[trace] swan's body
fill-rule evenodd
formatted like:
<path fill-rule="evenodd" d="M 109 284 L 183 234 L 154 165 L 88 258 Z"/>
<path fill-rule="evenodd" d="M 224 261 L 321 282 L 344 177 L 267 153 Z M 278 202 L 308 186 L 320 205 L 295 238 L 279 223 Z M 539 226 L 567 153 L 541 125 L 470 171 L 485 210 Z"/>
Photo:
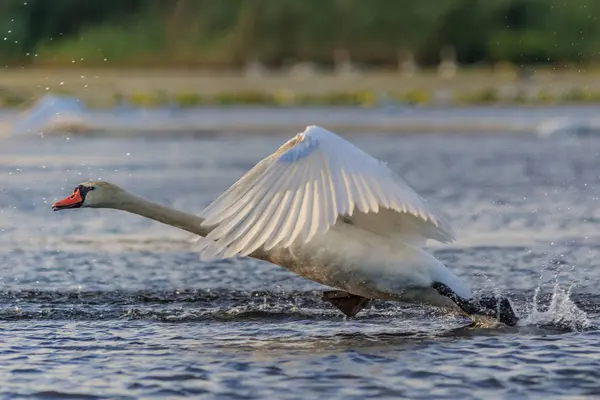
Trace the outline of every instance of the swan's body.
<path fill-rule="evenodd" d="M 203 258 L 225 258 L 237 255 L 246 255 L 279 265 L 305 278 L 339 289 L 356 298 L 375 299 L 424 303 L 476 313 L 490 314 L 489 308 L 474 299 L 470 289 L 444 265 L 421 248 L 427 239 L 449 242 L 454 240 L 454 233 L 448 223 L 384 164 L 341 138 L 322 128 L 312 126 L 283 145 L 274 153 L 260 162 L 203 211 L 198 217 L 140 199 L 109 183 L 91 182 L 81 184 L 71 197 L 52 205 L 56 209 L 86 206 L 115 208 L 139 214 L 199 235 L 199 251 Z M 501 321 L 507 306 L 512 316 L 504 316 L 505 322 L 512 324 L 517 321 L 507 300 L 503 299 L 499 303 L 495 300 L 487 300 L 492 309 L 499 304 Z"/>
<path fill-rule="evenodd" d="M 363 297 L 373 299 L 426 303 L 434 305 L 456 308 L 456 304 L 447 297 L 439 294 L 431 285 L 435 282 L 440 282 L 450 287 L 463 298 L 472 298 L 469 289 L 440 262 L 421 249 L 406 244 L 383 241 L 377 236 L 350 225 L 333 228 L 327 235 L 315 238 L 306 244 L 293 246 L 287 249 L 280 246 L 274 248 L 268 252 L 256 252 L 253 256 L 272 262 L 308 279 Z"/>

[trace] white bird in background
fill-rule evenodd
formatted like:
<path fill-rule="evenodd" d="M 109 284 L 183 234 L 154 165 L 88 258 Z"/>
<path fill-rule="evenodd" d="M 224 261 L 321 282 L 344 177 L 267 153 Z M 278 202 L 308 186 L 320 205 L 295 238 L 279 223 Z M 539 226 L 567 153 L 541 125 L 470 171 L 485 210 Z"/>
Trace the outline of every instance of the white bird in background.
<path fill-rule="evenodd" d="M 253 257 L 279 265 L 303 277 L 337 289 L 324 292 L 324 298 L 348 316 L 356 316 L 372 299 L 428 304 L 462 311 L 470 315 L 483 315 L 493 317 L 508 325 L 515 325 L 518 320 L 508 299 L 493 297 L 476 299 L 466 285 L 438 260 L 422 249 L 427 239 L 448 242 L 454 241 L 454 233 L 449 223 L 382 162 L 367 154 L 346 140 L 319 126 L 309 126 L 255 166 L 197 216 L 152 203 L 128 193 L 115 185 L 105 182 L 82 182 L 69 197 L 53 204 L 54 210 L 85 207 L 121 209 L 177 227 L 201 236 L 198 241 L 200 256 L 206 259 L 226 258 L 238 255 Z"/>

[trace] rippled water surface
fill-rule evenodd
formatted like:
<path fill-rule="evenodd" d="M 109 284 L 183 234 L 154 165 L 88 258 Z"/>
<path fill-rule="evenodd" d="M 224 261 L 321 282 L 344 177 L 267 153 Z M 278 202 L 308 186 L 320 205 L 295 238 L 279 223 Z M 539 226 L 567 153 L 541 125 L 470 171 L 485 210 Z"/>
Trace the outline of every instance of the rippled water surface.
<path fill-rule="evenodd" d="M 387 163 L 416 189 L 450 216 L 460 237 L 453 245 L 432 245 L 431 250 L 471 286 L 486 293 L 501 291 L 511 297 L 523 320 L 519 327 L 474 328 L 462 317 L 423 307 L 378 302 L 350 321 L 319 299 L 323 287 L 298 277 L 277 266 L 245 258 L 204 263 L 191 251 L 190 234 L 120 211 L 91 209 L 51 212 L 50 203 L 67 195 L 81 180 L 107 179 L 145 198 L 196 214 L 259 159 L 274 151 L 293 131 L 282 136 L 149 138 L 54 137 L 0 140 L 0 398 L 171 398 L 205 395 L 227 398 L 462 398 L 521 398 L 564 395 L 600 395 L 600 295 L 600 138 L 543 140 L 517 135 L 351 135 L 350 140 Z"/>

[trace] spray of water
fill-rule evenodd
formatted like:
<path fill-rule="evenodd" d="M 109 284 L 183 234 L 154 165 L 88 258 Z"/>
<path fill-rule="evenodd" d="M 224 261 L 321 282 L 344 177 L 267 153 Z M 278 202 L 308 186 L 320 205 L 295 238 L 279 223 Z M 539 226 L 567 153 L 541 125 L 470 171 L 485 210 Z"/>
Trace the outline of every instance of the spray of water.
<path fill-rule="evenodd" d="M 559 278 L 564 265 L 555 263 L 550 260 L 544 267 L 540 276 L 538 285 L 535 290 L 531 301 L 528 305 L 525 313 L 520 315 L 519 326 L 547 326 L 574 331 L 579 331 L 593 328 L 592 323 L 585 312 L 578 307 L 571 297 L 572 291 L 574 284 L 570 282 L 566 290 L 560 285 Z M 544 282 L 545 272 L 553 272 L 553 276 L 550 282 L 553 286 L 553 288 L 549 304 L 543 304 L 541 293 Z M 485 278 L 486 284 L 484 289 L 491 289 L 498 298 L 503 296 L 502 292 L 492 279 L 483 274 L 480 274 Z M 476 327 L 492 327 L 494 323 L 487 318 L 477 318 L 473 320 Z M 576 266 L 570 266 L 571 272 Z"/>
<path fill-rule="evenodd" d="M 577 331 L 591 328 L 591 322 L 588 318 L 587 314 L 576 305 L 571 299 L 571 295 L 573 284 L 570 284 L 567 290 L 562 289 L 559 282 L 555 282 L 553 288 L 550 304 L 546 307 L 542 308 L 539 302 L 539 295 L 542 287 L 539 284 L 534 293 L 533 298 L 526 317 L 521 320 L 521 325 L 543 325 L 550 326 Z"/>

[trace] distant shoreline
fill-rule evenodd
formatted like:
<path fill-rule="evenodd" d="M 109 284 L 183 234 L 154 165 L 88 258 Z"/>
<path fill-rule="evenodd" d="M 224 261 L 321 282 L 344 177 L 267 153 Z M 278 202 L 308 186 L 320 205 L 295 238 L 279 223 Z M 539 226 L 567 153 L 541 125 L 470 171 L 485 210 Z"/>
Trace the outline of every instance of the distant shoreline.
<path fill-rule="evenodd" d="M 538 106 L 600 103 L 600 74 L 569 71 L 557 72 L 545 69 L 536 70 L 526 78 L 520 78 L 512 71 L 494 71 L 487 69 L 462 69 L 452 78 L 439 77 L 434 71 L 425 70 L 414 76 L 406 76 L 393 72 L 368 72 L 343 75 L 327 74 L 299 75 L 280 73 L 252 76 L 230 72 L 212 72 L 190 69 L 89 69 L 5 68 L 0 71 L 0 107 L 23 107 L 46 93 L 67 94 L 81 99 L 89 107 L 111 107 L 124 102 L 136 107 L 150 108 L 171 105 L 183 107 L 244 105 L 293 106 L 353 106 L 371 108 L 389 104 L 404 104 L 439 107 L 473 105 L 495 105 Z"/>
<path fill-rule="evenodd" d="M 60 135 L 112 136 L 116 137 L 139 136 L 195 135 L 202 136 L 237 134 L 291 134 L 301 131 L 308 125 L 319 125 L 342 134 L 373 133 L 396 134 L 424 133 L 521 134 L 541 134 L 567 130 L 597 130 L 597 110 L 595 106 L 561 107 L 409 107 L 385 108 L 325 107 L 268 107 L 262 106 L 242 107 L 238 106 L 220 107 L 140 109 L 134 108 L 104 109 L 70 108 L 59 108 L 42 112 L 33 110 L 20 112 L 5 110 L 0 113 L 0 119 L 4 125 L 2 130 L 13 136 L 34 136 L 42 132 L 47 136 Z"/>

